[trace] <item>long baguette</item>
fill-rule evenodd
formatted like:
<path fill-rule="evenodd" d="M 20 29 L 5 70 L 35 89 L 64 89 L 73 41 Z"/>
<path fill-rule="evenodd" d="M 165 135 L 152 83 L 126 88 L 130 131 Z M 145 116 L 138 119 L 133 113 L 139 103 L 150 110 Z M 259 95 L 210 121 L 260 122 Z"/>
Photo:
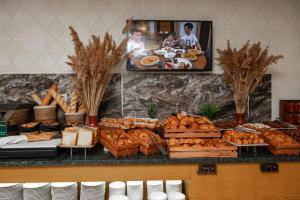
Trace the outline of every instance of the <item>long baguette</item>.
<path fill-rule="evenodd" d="M 70 104 L 70 106 L 71 112 L 75 113 L 77 109 L 78 96 L 75 92 L 74 90 L 72 93 Z"/>
<path fill-rule="evenodd" d="M 50 102 L 52 98 L 51 92 L 54 91 L 58 90 L 57 89 L 57 87 L 54 83 L 49 90 L 47 94 L 43 100 L 42 99 L 41 106 L 43 106 L 48 105 Z"/>
<path fill-rule="evenodd" d="M 57 102 L 60 107 L 61 107 L 64 112 L 69 113 L 71 111 L 70 107 L 63 98 L 58 92 L 52 90 L 51 92 L 50 90 L 50 92 L 52 96 Z"/>
<path fill-rule="evenodd" d="M 78 112 L 82 113 L 86 113 L 87 111 L 87 109 L 84 103 L 81 103 L 80 107 L 79 108 Z"/>
<path fill-rule="evenodd" d="M 31 95 L 34 101 L 39 105 L 41 105 L 41 100 L 37 94 L 36 93 L 32 93 Z"/>

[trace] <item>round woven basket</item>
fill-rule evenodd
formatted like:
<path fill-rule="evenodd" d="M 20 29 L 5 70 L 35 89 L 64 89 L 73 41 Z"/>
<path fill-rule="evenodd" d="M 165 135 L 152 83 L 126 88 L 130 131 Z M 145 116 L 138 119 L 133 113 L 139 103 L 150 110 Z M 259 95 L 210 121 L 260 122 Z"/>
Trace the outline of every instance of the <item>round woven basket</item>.
<path fill-rule="evenodd" d="M 35 106 L 34 109 L 35 116 L 35 120 L 38 122 L 46 122 L 51 123 L 56 121 L 56 106 Z"/>
<path fill-rule="evenodd" d="M 66 120 L 66 124 L 71 125 L 84 125 L 85 117 L 85 113 L 65 113 Z"/>

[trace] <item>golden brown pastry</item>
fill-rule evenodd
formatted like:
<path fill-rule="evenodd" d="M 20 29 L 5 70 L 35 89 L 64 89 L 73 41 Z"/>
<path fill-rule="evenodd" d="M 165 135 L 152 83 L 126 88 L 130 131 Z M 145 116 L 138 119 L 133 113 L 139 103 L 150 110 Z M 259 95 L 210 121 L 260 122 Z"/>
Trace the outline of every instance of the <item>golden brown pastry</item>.
<path fill-rule="evenodd" d="M 43 106 L 48 105 L 50 102 L 53 96 L 51 94 L 52 92 L 56 92 L 57 88 L 58 87 L 54 84 L 50 87 L 49 91 L 45 97 L 42 101 L 40 105 Z"/>
<path fill-rule="evenodd" d="M 60 107 L 61 107 L 64 112 L 69 113 L 71 110 L 69 106 L 65 101 L 61 95 L 57 92 L 55 90 L 51 90 L 49 91 L 52 96 L 57 102 Z"/>

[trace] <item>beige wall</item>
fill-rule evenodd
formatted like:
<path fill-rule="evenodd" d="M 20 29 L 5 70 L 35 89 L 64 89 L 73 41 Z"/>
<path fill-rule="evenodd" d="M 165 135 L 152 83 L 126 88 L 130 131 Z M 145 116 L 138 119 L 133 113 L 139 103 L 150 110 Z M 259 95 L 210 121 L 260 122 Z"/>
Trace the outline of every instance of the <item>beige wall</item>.
<path fill-rule="evenodd" d="M 78 32 L 81 38 L 86 42 L 91 34 L 102 34 L 108 29 L 119 42 L 121 35 L 120 33 L 126 18 L 133 16 L 137 19 L 180 19 L 213 20 L 213 36 L 214 48 L 224 48 L 228 39 L 232 41 L 233 45 L 239 46 L 248 40 L 255 41 L 262 41 L 264 45 L 269 45 L 272 53 L 282 54 L 286 57 L 275 67 L 270 70 L 273 75 L 272 103 L 273 109 L 272 117 L 278 117 L 278 99 L 300 99 L 300 68 L 297 64 L 300 60 L 300 0 L 168 0 L 38 0 L 0 0 L 0 73 L 67 73 L 71 72 L 69 68 L 65 63 L 67 59 L 67 55 L 73 52 L 72 45 L 69 34 L 68 26 L 72 25 Z M 221 71 L 215 62 L 213 72 L 220 73 Z M 123 65 L 119 71 L 126 72 Z"/>

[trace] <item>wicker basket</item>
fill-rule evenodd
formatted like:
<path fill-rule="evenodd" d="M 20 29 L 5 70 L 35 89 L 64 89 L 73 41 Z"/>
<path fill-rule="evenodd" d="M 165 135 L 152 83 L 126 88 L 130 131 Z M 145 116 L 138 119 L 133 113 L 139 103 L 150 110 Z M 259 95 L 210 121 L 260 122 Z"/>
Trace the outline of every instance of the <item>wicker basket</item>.
<path fill-rule="evenodd" d="M 71 125 L 84 125 L 85 119 L 85 113 L 65 113 L 66 120 L 66 124 Z"/>
<path fill-rule="evenodd" d="M 35 106 L 34 109 L 35 116 L 35 120 L 38 122 L 46 122 L 51 123 L 56 121 L 56 106 Z"/>

